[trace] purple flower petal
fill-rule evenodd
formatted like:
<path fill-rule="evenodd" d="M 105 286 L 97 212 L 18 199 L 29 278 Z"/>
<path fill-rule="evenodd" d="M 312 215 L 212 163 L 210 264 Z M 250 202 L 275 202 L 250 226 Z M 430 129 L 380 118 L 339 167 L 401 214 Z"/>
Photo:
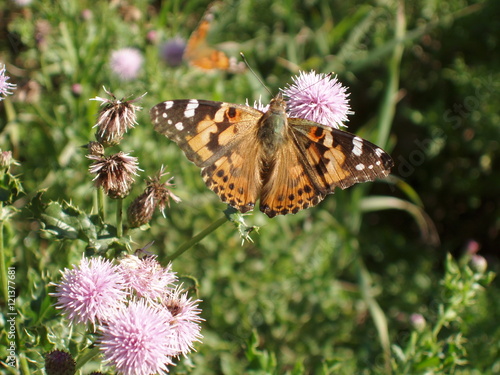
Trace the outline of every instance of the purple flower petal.
<path fill-rule="evenodd" d="M 347 89 L 338 81 L 336 76 L 321 74 L 317 74 L 313 71 L 308 73 L 300 72 L 298 76 L 293 77 L 293 84 L 288 86 L 282 90 L 283 94 L 287 99 L 287 111 L 290 117 L 304 118 L 324 125 L 333 127 L 338 129 L 341 126 L 347 126 L 343 123 L 348 120 L 347 115 L 354 114 L 350 109 Z"/>
<path fill-rule="evenodd" d="M 79 323 L 95 323 L 104 321 L 109 314 L 124 301 L 126 294 L 124 286 L 124 279 L 119 273 L 117 267 L 107 260 L 99 257 L 90 259 L 83 258 L 79 265 L 71 269 L 65 269 L 62 273 L 62 278 L 59 284 L 56 284 L 56 293 L 50 293 L 57 298 L 56 308 L 62 309 L 64 315 L 70 320 Z"/>
<path fill-rule="evenodd" d="M 103 353 L 106 362 L 115 367 L 119 374 L 133 375 L 165 374 L 168 370 L 167 365 L 173 365 L 172 358 L 177 353 L 172 347 L 173 333 L 171 323 L 172 316 L 168 310 L 152 306 L 143 299 L 139 301 L 133 301 L 119 310 L 108 319 L 107 324 L 100 327 L 102 336 L 98 344 Z"/>

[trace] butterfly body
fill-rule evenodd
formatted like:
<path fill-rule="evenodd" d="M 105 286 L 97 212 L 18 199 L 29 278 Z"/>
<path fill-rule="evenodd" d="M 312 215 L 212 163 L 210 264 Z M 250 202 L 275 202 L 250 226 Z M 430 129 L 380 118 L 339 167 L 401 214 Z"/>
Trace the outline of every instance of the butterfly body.
<path fill-rule="evenodd" d="M 219 196 L 221 200 L 242 212 L 251 211 L 260 198 L 260 210 L 270 217 L 292 213 L 316 205 L 328 194 L 333 193 L 336 187 L 344 189 L 356 183 L 370 181 L 388 176 L 393 163 L 389 155 L 375 145 L 352 134 L 304 119 L 287 117 L 285 100 L 279 95 L 271 101 L 268 111 L 264 113 L 251 107 L 242 105 L 193 99 L 167 101 L 154 106 L 150 111 L 155 130 L 177 143 L 191 161 L 202 169 L 202 176 L 207 186 Z"/>
<path fill-rule="evenodd" d="M 286 108 L 285 103 L 280 96 L 271 100 L 268 111 L 265 112 L 259 121 L 257 137 L 262 144 L 263 149 L 268 157 L 272 158 L 277 149 L 284 143 L 286 142 L 286 130 L 287 125 L 286 114 Z"/>

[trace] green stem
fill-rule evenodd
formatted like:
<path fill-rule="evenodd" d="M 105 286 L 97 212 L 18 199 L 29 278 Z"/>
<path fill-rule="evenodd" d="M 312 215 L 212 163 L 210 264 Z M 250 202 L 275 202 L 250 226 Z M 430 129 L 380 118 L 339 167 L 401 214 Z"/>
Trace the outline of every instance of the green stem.
<path fill-rule="evenodd" d="M 98 188 L 97 191 L 97 211 L 100 218 L 102 222 L 105 222 L 105 211 L 104 206 L 105 196 L 104 191 L 102 188 Z"/>
<path fill-rule="evenodd" d="M 401 59 L 404 49 L 404 40 L 406 29 L 406 20 L 404 12 L 404 4 L 403 0 L 399 0 L 397 8 L 395 30 L 395 40 L 400 42 L 395 46 L 388 66 L 389 74 L 386 89 L 381 108 L 378 137 L 376 144 L 381 147 L 385 147 L 391 128 L 397 103 L 397 96 L 399 88 L 400 70 Z"/>
<path fill-rule="evenodd" d="M 19 356 L 19 361 L 20 369 L 21 369 L 20 373 L 24 375 L 28 375 L 32 373 L 28 364 L 28 361 L 25 354 L 24 353 L 20 353 Z"/>
<path fill-rule="evenodd" d="M 123 200 L 122 198 L 118 198 L 117 200 L 116 198 L 117 204 L 116 210 L 117 208 L 116 217 L 116 224 L 117 238 L 121 238 L 123 235 Z"/>
<path fill-rule="evenodd" d="M 184 243 L 171 255 L 166 258 L 167 262 L 171 261 L 175 259 L 181 255 L 190 248 L 199 242 L 205 237 L 209 234 L 214 231 L 223 224 L 228 221 L 227 217 L 225 216 L 220 218 L 216 221 L 210 225 L 201 232 L 189 240 Z"/>

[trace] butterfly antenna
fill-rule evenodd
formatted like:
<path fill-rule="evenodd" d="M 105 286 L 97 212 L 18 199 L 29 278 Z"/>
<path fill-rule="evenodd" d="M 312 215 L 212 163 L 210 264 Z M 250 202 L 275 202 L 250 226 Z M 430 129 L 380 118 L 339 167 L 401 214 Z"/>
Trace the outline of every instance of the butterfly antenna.
<path fill-rule="evenodd" d="M 248 62 L 243 52 L 240 52 L 240 56 L 241 56 L 245 64 L 253 75 L 255 76 L 260 83 L 268 92 L 271 96 L 273 96 L 272 92 L 269 89 L 261 79 L 255 72 L 251 67 Z"/>

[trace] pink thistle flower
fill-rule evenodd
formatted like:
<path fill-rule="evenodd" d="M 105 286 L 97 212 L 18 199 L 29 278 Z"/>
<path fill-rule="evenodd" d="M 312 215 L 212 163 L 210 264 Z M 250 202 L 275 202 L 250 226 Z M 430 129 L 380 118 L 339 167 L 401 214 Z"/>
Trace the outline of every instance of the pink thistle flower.
<path fill-rule="evenodd" d="M 313 70 L 310 73 L 300 72 L 299 76 L 293 77 L 293 84 L 281 90 L 287 99 L 287 111 L 290 117 L 295 117 L 307 119 L 325 125 L 337 128 L 344 126 L 343 122 L 348 121 L 347 115 L 354 114 L 350 109 L 347 89 L 338 81 L 336 76 L 321 74 L 316 74 Z"/>
<path fill-rule="evenodd" d="M 143 57 L 141 53 L 138 49 L 132 48 L 124 48 L 119 50 L 113 51 L 111 55 L 111 59 L 110 63 L 112 71 L 116 74 L 123 80 L 131 80 L 137 78 L 139 72 L 142 66 L 143 62 Z"/>
<path fill-rule="evenodd" d="M 16 85 L 11 83 L 6 82 L 11 78 L 9 76 L 5 75 L 6 70 L 5 65 L 0 64 L 0 100 L 1 102 L 4 98 L 3 99 L 2 95 L 5 97 L 12 94 L 12 90 L 16 89 Z"/>
<path fill-rule="evenodd" d="M 12 156 L 12 152 L 10 151 L 2 151 L 0 148 L 0 169 L 4 168 L 8 170 L 10 166 L 13 165 L 19 166 L 21 164 L 15 160 Z"/>
<path fill-rule="evenodd" d="M 193 300 L 188 297 L 188 293 L 183 291 L 179 285 L 172 293 L 168 294 L 162 302 L 163 305 L 169 310 L 173 317 L 172 326 L 175 338 L 172 344 L 177 351 L 178 355 L 183 354 L 184 356 L 188 353 L 194 350 L 194 342 L 201 342 L 201 338 L 203 337 L 200 332 L 201 328 L 199 323 L 205 320 L 198 315 L 201 311 L 197 304 L 202 300 Z"/>
<path fill-rule="evenodd" d="M 154 300 L 164 295 L 167 290 L 171 289 L 170 285 L 177 281 L 177 277 L 171 268 L 171 263 L 164 268 L 160 265 L 155 256 L 148 256 L 141 259 L 134 255 L 128 255 L 120 261 L 120 270 L 126 282 L 127 286 L 131 290 L 136 292 L 137 296 L 144 297 Z"/>
<path fill-rule="evenodd" d="M 123 277 L 118 271 L 118 267 L 102 257 L 97 258 L 82 258 L 80 264 L 72 269 L 66 269 L 62 272 L 62 280 L 57 284 L 51 284 L 56 286 L 56 293 L 51 293 L 50 295 L 57 297 L 56 309 L 61 309 L 66 317 L 73 322 L 82 323 L 90 323 L 94 324 L 104 321 L 109 314 L 121 304 L 122 304 L 126 296 Z"/>
<path fill-rule="evenodd" d="M 100 327 L 101 335 L 98 345 L 103 353 L 106 362 L 114 366 L 119 374 L 133 375 L 165 374 L 168 370 L 167 365 L 173 365 L 172 358 L 176 353 L 172 346 L 172 328 L 170 322 L 172 317 L 167 309 L 163 309 L 149 305 L 144 299 L 139 301 L 133 301 L 127 306 L 120 309 L 108 319 L 105 325 Z"/>

